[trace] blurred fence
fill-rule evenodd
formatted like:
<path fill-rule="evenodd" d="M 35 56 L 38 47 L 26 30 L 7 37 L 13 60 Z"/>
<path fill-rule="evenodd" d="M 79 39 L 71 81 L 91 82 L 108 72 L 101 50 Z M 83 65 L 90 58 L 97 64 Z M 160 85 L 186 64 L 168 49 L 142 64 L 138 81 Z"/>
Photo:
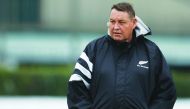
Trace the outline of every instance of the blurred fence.
<path fill-rule="evenodd" d="M 0 55 L 1 63 L 10 67 L 12 66 L 13 68 L 19 64 L 24 63 L 37 63 L 48 64 L 46 63 L 59 64 L 70 63 L 75 62 L 77 58 L 85 47 L 87 43 L 103 35 L 99 34 L 95 34 L 79 33 L 74 34 L 72 33 L 58 33 L 28 32 L 9 32 L 7 33 L 0 33 L 0 42 L 1 40 L 0 47 Z M 146 37 L 150 39 L 157 43 L 157 44 L 160 48 L 165 56 L 169 64 L 175 66 L 190 66 L 190 52 L 187 52 L 190 46 L 190 37 L 173 36 L 162 36 L 154 35 L 152 36 L 148 36 Z"/>

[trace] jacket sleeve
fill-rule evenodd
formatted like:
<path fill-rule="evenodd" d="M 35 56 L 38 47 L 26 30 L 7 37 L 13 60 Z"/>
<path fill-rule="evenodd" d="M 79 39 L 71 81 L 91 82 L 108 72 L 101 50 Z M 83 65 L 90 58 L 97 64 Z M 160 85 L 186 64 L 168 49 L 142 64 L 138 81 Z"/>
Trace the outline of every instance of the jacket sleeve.
<path fill-rule="evenodd" d="M 67 98 L 68 108 L 71 109 L 91 109 L 92 100 L 91 99 L 90 91 L 90 87 L 92 75 L 93 65 L 92 61 L 93 53 L 90 46 L 87 46 L 80 56 L 77 61 L 73 72 L 69 80 L 68 85 L 68 91 Z"/>
<path fill-rule="evenodd" d="M 149 109 L 173 109 L 174 104 L 176 100 L 176 92 L 175 87 L 173 82 L 171 72 L 170 74 L 169 68 L 160 50 L 159 51 L 160 57 L 158 61 L 159 61 L 158 65 L 159 67 L 156 77 L 156 86 L 152 96 L 151 103 Z"/>

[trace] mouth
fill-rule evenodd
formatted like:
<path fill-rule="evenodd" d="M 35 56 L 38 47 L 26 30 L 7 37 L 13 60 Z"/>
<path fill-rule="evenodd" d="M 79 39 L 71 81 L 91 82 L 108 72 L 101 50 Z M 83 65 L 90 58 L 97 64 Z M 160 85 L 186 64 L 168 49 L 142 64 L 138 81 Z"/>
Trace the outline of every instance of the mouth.
<path fill-rule="evenodd" d="M 115 35 L 121 35 L 121 33 L 112 33 Z"/>

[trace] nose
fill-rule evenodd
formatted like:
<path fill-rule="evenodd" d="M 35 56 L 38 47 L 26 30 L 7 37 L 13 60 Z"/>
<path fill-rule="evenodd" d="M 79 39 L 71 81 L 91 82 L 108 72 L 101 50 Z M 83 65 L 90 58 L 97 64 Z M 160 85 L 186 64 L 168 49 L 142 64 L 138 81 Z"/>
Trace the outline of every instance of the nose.
<path fill-rule="evenodd" d="M 119 28 L 119 27 L 118 23 L 115 23 L 113 28 L 116 30 L 120 29 Z"/>

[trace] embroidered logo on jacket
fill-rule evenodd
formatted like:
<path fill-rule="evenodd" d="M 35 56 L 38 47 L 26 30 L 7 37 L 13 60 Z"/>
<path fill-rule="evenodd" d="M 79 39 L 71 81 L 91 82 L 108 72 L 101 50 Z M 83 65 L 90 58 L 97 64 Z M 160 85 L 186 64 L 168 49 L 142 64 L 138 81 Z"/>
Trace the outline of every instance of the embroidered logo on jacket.
<path fill-rule="evenodd" d="M 139 67 L 145 68 L 148 69 L 150 67 L 144 66 L 149 62 L 147 61 L 139 61 L 137 65 Z"/>

